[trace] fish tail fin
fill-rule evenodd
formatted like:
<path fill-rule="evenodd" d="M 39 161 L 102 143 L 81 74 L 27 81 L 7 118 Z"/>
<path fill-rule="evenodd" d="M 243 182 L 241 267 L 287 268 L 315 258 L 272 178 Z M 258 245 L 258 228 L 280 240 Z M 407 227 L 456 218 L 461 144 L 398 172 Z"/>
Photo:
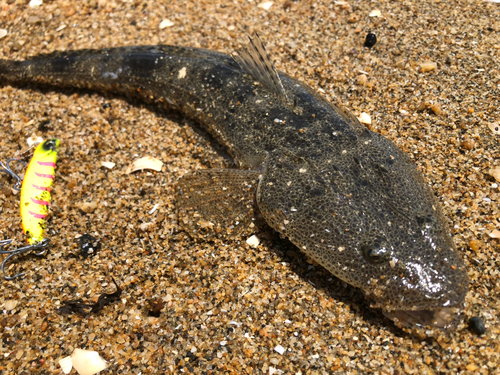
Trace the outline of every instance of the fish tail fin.
<path fill-rule="evenodd" d="M 278 73 L 267 52 L 263 43 L 257 33 L 255 33 L 254 37 L 248 36 L 249 41 L 246 46 L 242 46 L 242 48 L 231 55 L 243 70 L 266 88 L 272 92 L 281 100 L 286 103 L 287 99 L 287 96 Z"/>

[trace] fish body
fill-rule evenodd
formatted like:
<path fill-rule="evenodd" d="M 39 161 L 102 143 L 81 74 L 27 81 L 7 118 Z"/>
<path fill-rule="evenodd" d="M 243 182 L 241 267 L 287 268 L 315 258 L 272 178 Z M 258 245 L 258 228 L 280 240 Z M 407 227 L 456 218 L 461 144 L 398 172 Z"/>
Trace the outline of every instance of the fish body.
<path fill-rule="evenodd" d="M 50 139 L 43 142 L 38 145 L 28 166 L 23 181 L 21 191 L 21 202 L 20 206 L 23 230 L 30 245 L 35 245 L 41 242 L 44 238 L 44 231 L 46 224 L 46 218 L 51 197 L 50 191 L 53 182 L 59 144 L 59 139 Z"/>
<path fill-rule="evenodd" d="M 209 171 L 193 178 L 185 180 L 180 196 L 187 205 L 196 201 L 208 208 L 198 210 L 197 216 L 206 216 L 210 228 L 210 204 L 216 192 L 197 195 L 202 188 L 220 191 L 238 180 L 245 192 L 256 190 L 254 197 L 261 214 L 269 225 L 286 236 L 301 250 L 342 280 L 363 290 L 386 315 L 398 322 L 444 327 L 449 326 L 463 303 L 468 287 L 468 279 L 464 264 L 455 249 L 437 201 L 412 161 L 388 139 L 363 127 L 354 116 L 327 101 L 306 85 L 284 74 L 277 73 L 257 40 L 257 46 L 235 58 L 222 53 L 193 48 L 168 46 L 125 47 L 100 50 L 70 51 L 44 55 L 25 61 L 0 60 L 0 80 L 5 83 L 36 83 L 64 87 L 79 87 L 153 100 L 199 121 L 232 155 L 242 169 Z M 221 210 L 219 216 L 239 214 L 242 219 L 246 215 L 228 204 L 227 211 Z"/>

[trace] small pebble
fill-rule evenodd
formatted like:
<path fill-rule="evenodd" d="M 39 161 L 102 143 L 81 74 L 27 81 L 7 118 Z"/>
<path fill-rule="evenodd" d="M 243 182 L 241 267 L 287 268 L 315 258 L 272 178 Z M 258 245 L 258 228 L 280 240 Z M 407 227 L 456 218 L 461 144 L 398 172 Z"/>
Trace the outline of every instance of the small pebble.
<path fill-rule="evenodd" d="M 432 71 L 437 69 L 437 63 L 433 62 L 424 62 L 420 64 L 421 71 L 423 72 L 427 72 Z"/>
<path fill-rule="evenodd" d="M 469 243 L 469 245 L 470 249 L 477 252 L 482 246 L 482 245 L 481 241 L 477 240 L 471 240 Z"/>
<path fill-rule="evenodd" d="M 367 76 L 364 74 L 362 74 L 357 77 L 357 83 L 361 86 L 366 86 L 367 82 Z"/>
<path fill-rule="evenodd" d="M 433 113 L 438 116 L 441 115 L 442 111 L 441 106 L 437 103 L 433 103 L 435 104 L 431 104 L 429 108 L 430 108 Z"/>
<path fill-rule="evenodd" d="M 469 329 L 473 332 L 480 336 L 482 335 L 486 332 L 486 328 L 483 321 L 480 317 L 471 317 L 469 321 Z"/>
<path fill-rule="evenodd" d="M 260 241 L 258 237 L 255 235 L 253 235 L 247 239 L 246 242 L 248 245 L 254 248 L 255 248 L 259 245 Z"/>
<path fill-rule="evenodd" d="M 463 148 L 464 148 L 468 150 L 472 150 L 473 149 L 475 145 L 475 141 L 473 139 L 467 138 L 461 142 L 462 149 Z"/>

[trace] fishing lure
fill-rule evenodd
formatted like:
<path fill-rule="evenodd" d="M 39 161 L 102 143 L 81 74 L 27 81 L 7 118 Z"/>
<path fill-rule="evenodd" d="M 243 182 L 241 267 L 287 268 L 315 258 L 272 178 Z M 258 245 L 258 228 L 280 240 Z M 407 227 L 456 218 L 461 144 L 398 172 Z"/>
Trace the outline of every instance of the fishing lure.
<path fill-rule="evenodd" d="M 7 251 L 1 250 L 12 242 L 12 240 L 4 240 L 0 241 L 0 254 L 7 254 L 0 267 L 4 274 L 5 279 L 10 280 L 23 275 L 25 273 L 20 273 L 14 276 L 7 276 L 4 269 L 5 265 L 13 256 L 23 254 L 33 250 L 42 249 L 42 252 L 34 252 L 35 255 L 40 256 L 45 254 L 49 240 L 44 238 L 44 232 L 46 225 L 46 218 L 48 214 L 48 207 L 51 197 L 50 192 L 54 177 L 54 173 L 59 145 L 59 139 L 50 139 L 39 144 L 35 151 L 26 171 L 21 190 L 21 207 L 22 227 L 29 245 L 18 249 Z"/>
<path fill-rule="evenodd" d="M 30 245 L 37 244 L 43 240 L 43 234 L 46 224 L 45 218 L 48 214 L 48 207 L 51 197 L 50 192 L 54 177 L 54 173 L 59 145 L 59 139 L 50 139 L 41 143 L 36 149 L 26 171 L 21 190 L 21 213 L 23 230 Z"/>

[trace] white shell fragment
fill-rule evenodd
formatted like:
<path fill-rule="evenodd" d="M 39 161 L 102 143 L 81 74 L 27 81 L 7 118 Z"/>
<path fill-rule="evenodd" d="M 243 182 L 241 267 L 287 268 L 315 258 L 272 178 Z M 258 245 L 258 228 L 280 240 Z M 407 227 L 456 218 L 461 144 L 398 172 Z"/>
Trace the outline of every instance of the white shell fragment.
<path fill-rule="evenodd" d="M 254 248 L 255 248 L 259 245 L 260 241 L 258 237 L 255 235 L 253 235 L 246 240 L 246 241 L 248 245 Z"/>
<path fill-rule="evenodd" d="M 160 29 L 164 29 L 168 27 L 170 27 L 174 25 L 174 21 L 173 23 L 172 21 L 168 19 L 163 19 L 165 20 L 162 20 L 159 26 Z"/>
<path fill-rule="evenodd" d="M 68 374 L 71 372 L 72 368 L 72 361 L 71 356 L 69 356 L 59 360 L 59 362 L 58 362 L 61 367 L 64 374 Z"/>
<path fill-rule="evenodd" d="M 363 124 L 370 125 L 372 122 L 370 115 L 364 112 L 362 112 L 359 117 L 359 121 Z"/>
<path fill-rule="evenodd" d="M 378 9 L 374 9 L 376 10 L 372 10 L 369 14 L 370 17 L 380 17 L 381 15 L 381 11 Z"/>
<path fill-rule="evenodd" d="M 93 375 L 107 368 L 107 364 L 97 352 L 80 349 L 75 349 L 72 355 L 71 354 L 72 365 L 79 375 Z"/>
<path fill-rule="evenodd" d="M 266 1 L 268 2 L 263 2 L 258 5 L 258 7 L 259 7 L 265 10 L 269 10 L 273 4 L 273 2 L 271 1 Z"/>
<path fill-rule="evenodd" d="M 500 168 L 493 168 L 489 170 L 488 174 L 495 178 L 496 181 L 500 182 Z"/>
<path fill-rule="evenodd" d="M 41 0 L 31 0 L 29 4 L 29 7 L 34 8 L 42 5 L 43 3 L 43 1 Z"/>
<path fill-rule="evenodd" d="M 147 169 L 149 169 L 157 171 L 161 171 L 163 164 L 163 162 L 156 158 L 150 156 L 146 156 L 146 157 L 141 158 L 134 161 L 127 169 L 125 173 L 129 174 L 138 170 Z"/>
<path fill-rule="evenodd" d="M 280 345 L 278 345 L 273 349 L 277 352 L 282 355 L 284 354 L 285 350 L 285 348 Z"/>
<path fill-rule="evenodd" d="M 489 123 L 488 125 L 490 129 L 494 134 L 499 135 L 500 135 L 500 123 L 498 122 L 492 122 L 494 123 Z"/>
<path fill-rule="evenodd" d="M 6 29 L 0 29 L 0 39 L 6 36 L 8 32 L 7 31 Z"/>
<path fill-rule="evenodd" d="M 32 146 L 37 145 L 43 142 L 45 140 L 41 137 L 37 137 L 35 138 L 33 137 L 29 137 L 27 140 L 28 146 L 30 147 L 34 147 Z"/>
<path fill-rule="evenodd" d="M 106 168 L 109 169 L 113 169 L 116 164 L 112 162 L 102 162 L 101 165 Z"/>
<path fill-rule="evenodd" d="M 3 307 L 4 310 L 10 311 L 16 308 L 17 306 L 19 301 L 17 300 L 8 300 L 4 302 Z"/>

